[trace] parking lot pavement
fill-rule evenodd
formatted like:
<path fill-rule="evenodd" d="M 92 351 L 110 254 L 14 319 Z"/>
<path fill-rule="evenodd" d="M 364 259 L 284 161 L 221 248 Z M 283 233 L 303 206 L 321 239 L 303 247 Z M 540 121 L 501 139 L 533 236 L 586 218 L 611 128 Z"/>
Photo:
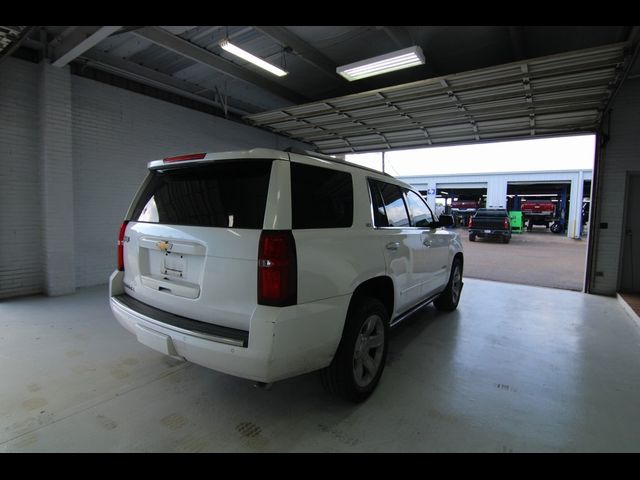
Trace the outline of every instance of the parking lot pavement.
<path fill-rule="evenodd" d="M 468 277 L 505 282 L 582 291 L 586 257 L 587 239 L 577 240 L 567 237 L 563 234 L 554 234 L 540 227 L 534 227 L 533 231 L 513 234 L 510 243 L 504 244 L 497 240 L 485 239 L 478 239 L 474 242 L 469 241 L 466 227 L 456 229 L 462 239 L 465 257 L 464 276 Z"/>

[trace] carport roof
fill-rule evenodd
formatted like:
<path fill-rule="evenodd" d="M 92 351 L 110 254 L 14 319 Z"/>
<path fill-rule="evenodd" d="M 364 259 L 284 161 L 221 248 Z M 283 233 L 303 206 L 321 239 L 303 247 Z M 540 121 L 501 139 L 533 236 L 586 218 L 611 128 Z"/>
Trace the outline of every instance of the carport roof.
<path fill-rule="evenodd" d="M 320 151 L 327 154 L 363 152 L 502 139 L 596 131 L 605 109 L 622 75 L 628 43 L 615 44 L 531 59 L 384 88 L 245 116 L 245 120 L 252 124 L 313 145 Z"/>

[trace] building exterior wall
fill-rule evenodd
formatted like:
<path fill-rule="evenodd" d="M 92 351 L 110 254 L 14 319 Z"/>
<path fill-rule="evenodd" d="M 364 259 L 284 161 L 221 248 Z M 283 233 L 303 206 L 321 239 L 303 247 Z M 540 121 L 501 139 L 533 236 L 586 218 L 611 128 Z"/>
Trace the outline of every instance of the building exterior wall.
<path fill-rule="evenodd" d="M 540 183 L 571 182 L 570 210 L 567 221 L 567 236 L 579 239 L 581 231 L 580 224 L 581 218 L 582 202 L 578 199 L 582 198 L 583 180 L 591 180 L 593 172 L 581 170 L 570 170 L 568 171 L 531 172 L 511 172 L 453 175 L 400 177 L 400 179 L 414 186 L 420 190 L 435 189 L 444 184 L 449 185 L 455 185 L 461 189 L 465 184 L 477 189 L 480 185 L 486 185 L 487 191 L 487 207 L 492 208 L 506 208 L 507 187 L 510 182 L 533 182 Z M 426 197 L 431 207 L 435 209 L 435 193 L 432 198 Z"/>

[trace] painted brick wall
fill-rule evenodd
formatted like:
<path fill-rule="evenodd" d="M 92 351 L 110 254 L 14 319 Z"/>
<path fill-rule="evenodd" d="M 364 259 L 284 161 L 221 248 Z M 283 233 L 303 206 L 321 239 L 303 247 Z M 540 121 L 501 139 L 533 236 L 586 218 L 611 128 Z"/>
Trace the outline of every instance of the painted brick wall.
<path fill-rule="evenodd" d="M 640 78 L 627 80 L 617 97 L 613 106 L 611 122 L 610 140 L 606 148 L 605 157 L 601 163 L 601 177 L 602 187 L 599 202 L 599 217 L 596 222 L 608 222 L 608 228 L 599 230 L 595 254 L 596 260 L 594 272 L 602 272 L 602 276 L 595 276 L 592 286 L 593 293 L 614 294 L 617 288 L 619 272 L 619 262 L 624 216 L 625 185 L 627 172 L 640 172 Z"/>
<path fill-rule="evenodd" d="M 66 292 L 49 290 L 48 286 L 64 284 L 67 292 L 80 287 L 106 283 L 115 266 L 117 233 L 130 202 L 146 173 L 146 163 L 151 160 L 181 153 L 243 149 L 258 147 L 283 149 L 293 144 L 300 147 L 304 145 L 258 129 L 80 77 L 70 76 L 70 90 L 53 91 L 46 106 L 40 102 L 47 82 L 60 83 L 62 71 L 43 73 L 44 66 L 9 57 L 0 67 L 0 220 L 0 298 L 43 292 L 54 294 Z M 42 200 L 54 201 L 47 216 L 43 212 Z M 65 257 L 65 244 L 74 252 L 71 259 Z M 47 155 L 54 160 L 45 164 Z M 57 267 L 66 266 L 67 274 Z"/>
<path fill-rule="evenodd" d="M 148 161 L 173 155 L 197 152 L 245 149 L 257 147 L 284 148 L 292 144 L 284 138 L 244 125 L 80 77 L 73 76 L 73 137 L 75 221 L 76 281 L 78 287 L 105 283 L 114 268 L 116 260 L 116 241 L 119 228 L 135 192 L 146 175 L 146 165 Z"/>
<path fill-rule="evenodd" d="M 44 256 L 44 292 L 49 295 L 57 295 L 73 293 L 75 289 L 74 248 L 73 241 L 74 223 L 72 213 L 74 208 L 73 195 L 73 162 L 71 120 L 71 76 L 69 67 L 57 68 L 44 61 L 40 64 L 39 107 L 39 147 L 42 209 L 41 218 L 43 228 Z"/>
<path fill-rule="evenodd" d="M 2 62 L 0 69 L 0 298 L 37 293 L 43 289 L 43 244 L 42 240 L 39 165 L 38 109 L 39 67 L 35 64 L 9 58 Z"/>

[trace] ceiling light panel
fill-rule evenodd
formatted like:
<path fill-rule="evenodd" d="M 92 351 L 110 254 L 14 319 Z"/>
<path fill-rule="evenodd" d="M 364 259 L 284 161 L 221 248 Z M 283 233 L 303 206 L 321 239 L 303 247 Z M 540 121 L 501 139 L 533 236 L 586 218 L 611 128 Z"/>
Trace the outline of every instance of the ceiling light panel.
<path fill-rule="evenodd" d="M 352 81 L 361 79 L 419 65 L 424 64 L 425 60 L 422 50 L 419 46 L 415 46 L 389 53 L 336 68 L 336 72 L 348 80 Z"/>

